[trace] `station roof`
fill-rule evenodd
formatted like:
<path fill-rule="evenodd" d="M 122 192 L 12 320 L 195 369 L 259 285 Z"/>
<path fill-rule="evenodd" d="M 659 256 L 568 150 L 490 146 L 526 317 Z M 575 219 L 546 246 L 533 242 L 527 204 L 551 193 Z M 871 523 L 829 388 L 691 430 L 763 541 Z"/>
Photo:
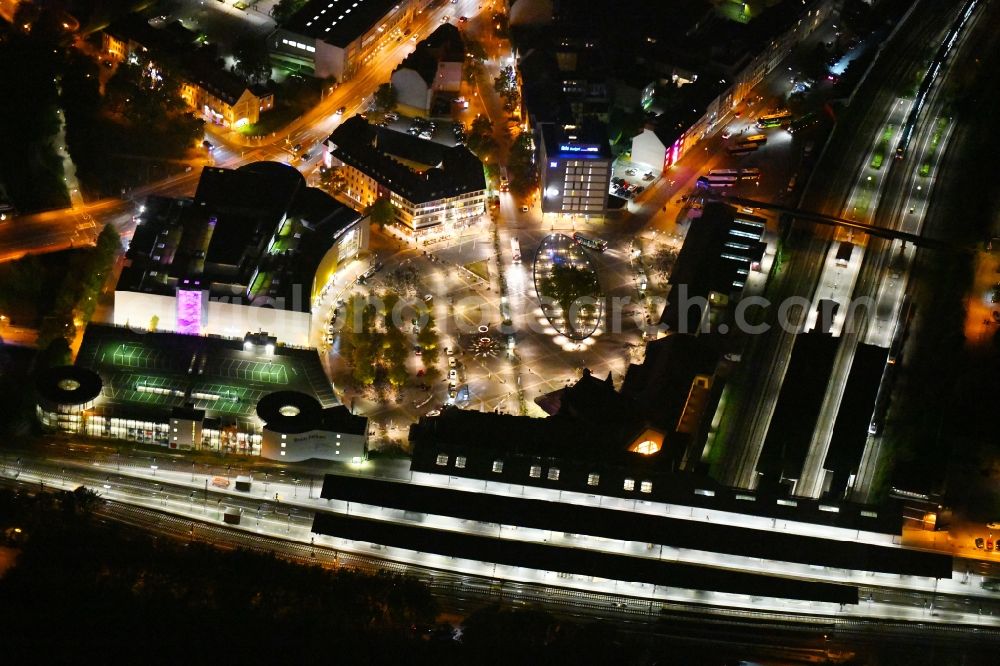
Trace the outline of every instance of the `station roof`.
<path fill-rule="evenodd" d="M 824 400 L 841 340 L 818 330 L 796 335 L 792 351 L 760 456 L 759 470 L 772 478 L 798 478 L 804 465 Z"/>
<path fill-rule="evenodd" d="M 945 555 L 871 544 L 742 527 L 571 503 L 474 492 L 361 477 L 326 475 L 320 497 L 484 523 L 489 523 L 661 545 L 682 549 L 701 550 L 732 555 L 837 568 L 942 578 L 951 577 L 951 558 Z"/>
<path fill-rule="evenodd" d="M 701 590 L 757 596 L 855 604 L 858 600 L 857 588 L 839 584 L 799 581 L 788 578 L 595 551 L 519 541 L 391 523 L 324 512 L 318 512 L 314 518 L 312 532 L 353 540 L 369 542 L 421 552 L 512 566 L 598 577 L 613 580 L 625 580 L 676 588 Z"/>

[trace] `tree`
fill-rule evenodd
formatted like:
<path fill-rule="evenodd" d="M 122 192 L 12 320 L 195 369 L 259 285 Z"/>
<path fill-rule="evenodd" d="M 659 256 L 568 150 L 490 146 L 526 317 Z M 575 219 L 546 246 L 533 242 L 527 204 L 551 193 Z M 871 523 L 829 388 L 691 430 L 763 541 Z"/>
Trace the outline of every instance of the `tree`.
<path fill-rule="evenodd" d="M 279 24 L 284 24 L 305 4 L 305 0 L 279 0 L 272 8 L 270 12 L 271 17 Z"/>
<path fill-rule="evenodd" d="M 489 119 L 485 116 L 479 115 L 472 122 L 466 143 L 467 147 L 483 161 L 488 161 L 489 157 L 495 155 L 498 146 L 493 134 L 493 126 Z"/>
<path fill-rule="evenodd" d="M 271 73 L 271 67 L 270 58 L 265 43 L 260 39 L 254 36 L 246 36 L 238 39 L 235 43 L 233 49 L 233 55 L 236 62 L 232 70 L 248 84 L 255 84 L 264 83 L 269 80 Z"/>
<path fill-rule="evenodd" d="M 419 330 L 416 338 L 418 343 L 422 349 L 422 358 L 425 366 L 432 366 L 436 364 L 439 358 L 440 352 L 439 344 L 440 340 L 435 324 L 433 315 L 429 310 L 425 312 L 426 320 L 424 326 Z"/>
<path fill-rule="evenodd" d="M 391 83 L 384 83 L 379 85 L 374 94 L 374 100 L 377 107 L 380 111 L 387 112 L 393 110 L 397 106 L 398 100 L 398 93 Z"/>
<path fill-rule="evenodd" d="M 538 179 L 534 156 L 533 144 L 530 133 L 522 132 L 515 140 L 510 151 L 508 163 L 508 170 L 510 178 L 510 188 L 516 194 L 523 197 L 529 194 L 537 187 Z"/>
<path fill-rule="evenodd" d="M 487 59 L 487 53 L 481 41 L 475 39 L 467 38 L 465 41 L 465 49 L 468 56 L 473 60 L 482 62 Z"/>
<path fill-rule="evenodd" d="M 45 367 L 55 367 L 72 364 L 72 352 L 68 341 L 63 337 L 58 337 L 50 342 L 40 355 L 41 364 Z"/>
<path fill-rule="evenodd" d="M 370 218 L 379 228 L 383 228 L 391 223 L 395 220 L 396 214 L 395 206 L 390 202 L 388 198 L 383 197 L 378 199 L 369 206 L 365 212 Z"/>

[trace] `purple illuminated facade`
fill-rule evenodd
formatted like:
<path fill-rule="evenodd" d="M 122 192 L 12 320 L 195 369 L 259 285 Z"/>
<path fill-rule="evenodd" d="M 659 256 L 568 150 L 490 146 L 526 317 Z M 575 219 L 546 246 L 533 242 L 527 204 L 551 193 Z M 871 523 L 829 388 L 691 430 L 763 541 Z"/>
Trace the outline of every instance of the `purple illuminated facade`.
<path fill-rule="evenodd" d="M 201 335 L 204 323 L 205 313 L 205 292 L 200 289 L 200 283 L 196 281 L 183 280 L 183 285 L 178 288 L 176 298 L 177 311 L 176 316 L 176 332 L 188 335 Z"/>

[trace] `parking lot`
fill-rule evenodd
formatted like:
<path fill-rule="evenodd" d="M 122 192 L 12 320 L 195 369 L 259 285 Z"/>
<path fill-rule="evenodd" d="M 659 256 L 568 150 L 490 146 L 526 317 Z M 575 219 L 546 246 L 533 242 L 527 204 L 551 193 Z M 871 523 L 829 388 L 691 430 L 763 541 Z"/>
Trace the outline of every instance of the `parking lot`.
<path fill-rule="evenodd" d="M 448 146 L 453 146 L 464 141 L 464 125 L 450 120 L 417 118 L 405 116 L 391 111 L 382 122 L 384 126 L 401 133 L 436 142 Z"/>
<path fill-rule="evenodd" d="M 231 52 L 233 43 L 243 36 L 252 35 L 263 37 L 275 28 L 277 23 L 268 15 L 276 0 L 262 0 L 255 3 L 251 0 L 202 0 L 177 0 L 170 5 L 170 11 L 159 15 L 150 22 L 153 26 L 159 28 L 178 20 L 189 30 L 205 34 L 209 42 L 219 44 L 220 56 L 227 57 Z M 236 8 L 236 4 L 246 5 L 245 9 Z"/>

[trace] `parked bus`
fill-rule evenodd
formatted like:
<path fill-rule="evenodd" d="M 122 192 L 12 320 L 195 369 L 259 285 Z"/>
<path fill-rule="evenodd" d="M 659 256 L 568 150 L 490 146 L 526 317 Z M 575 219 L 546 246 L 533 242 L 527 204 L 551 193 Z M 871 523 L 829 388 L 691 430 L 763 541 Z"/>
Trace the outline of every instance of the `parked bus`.
<path fill-rule="evenodd" d="M 759 117 L 756 124 L 758 128 L 762 129 L 775 128 L 790 123 L 793 116 L 789 111 L 784 111 L 773 114 L 766 115 Z"/>
<path fill-rule="evenodd" d="M 751 135 L 740 141 L 737 145 L 748 144 L 757 145 L 755 146 L 763 145 L 767 143 L 767 139 L 766 135 L 762 134 L 754 134 L 756 135 Z"/>
<path fill-rule="evenodd" d="M 703 187 L 716 188 L 724 188 L 731 187 L 737 184 L 738 180 L 738 176 L 721 176 L 708 174 L 708 175 L 699 177 L 697 183 Z"/>
<path fill-rule="evenodd" d="M 521 263 L 521 253 L 518 239 L 516 237 L 512 237 L 510 242 L 511 246 L 512 256 L 512 260 L 515 265 Z"/>
<path fill-rule="evenodd" d="M 603 252 L 607 249 L 607 242 L 600 239 L 593 239 L 576 232 L 573 237 L 576 242 L 590 249 Z"/>
<path fill-rule="evenodd" d="M 790 123 L 788 127 L 788 132 L 792 134 L 804 130 L 817 124 L 820 118 L 814 113 L 809 113 Z"/>
<path fill-rule="evenodd" d="M 738 176 L 741 170 L 735 169 L 715 169 L 709 171 L 708 174 L 710 176 Z"/>

